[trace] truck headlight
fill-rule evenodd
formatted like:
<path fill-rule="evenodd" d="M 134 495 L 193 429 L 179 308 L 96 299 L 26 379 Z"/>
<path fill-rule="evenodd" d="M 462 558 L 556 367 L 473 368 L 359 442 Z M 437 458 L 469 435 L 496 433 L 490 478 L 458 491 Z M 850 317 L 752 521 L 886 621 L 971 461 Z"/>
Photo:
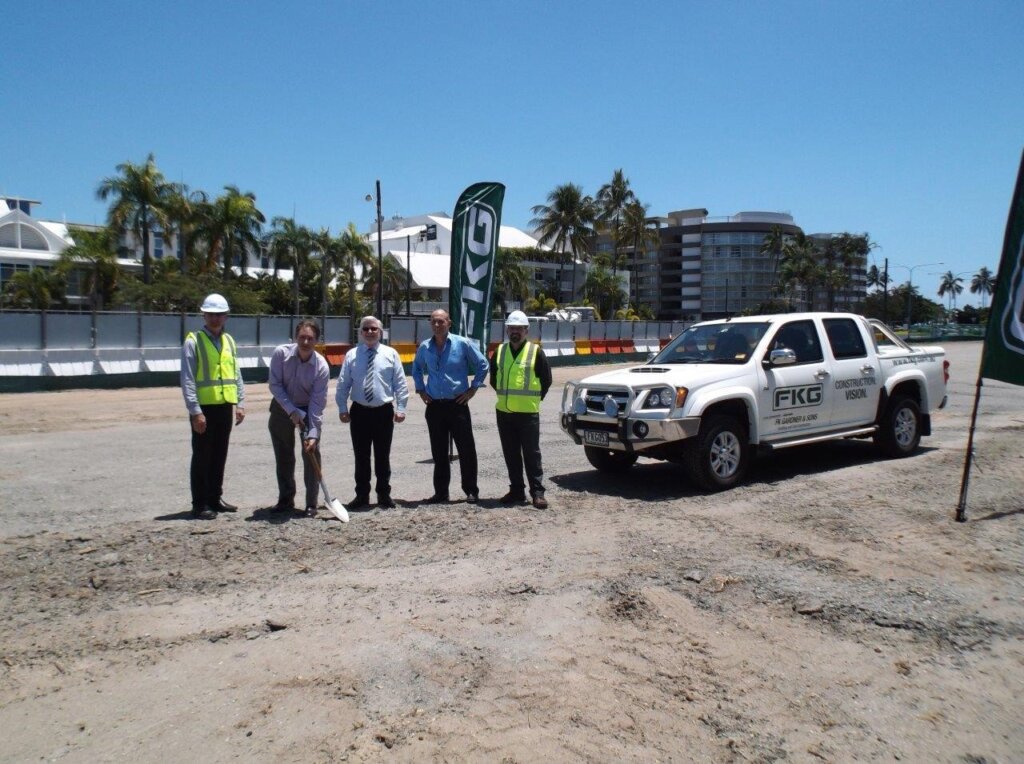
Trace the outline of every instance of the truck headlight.
<path fill-rule="evenodd" d="M 659 409 L 666 409 L 674 407 L 681 407 L 685 401 L 688 392 L 687 388 L 681 387 L 675 388 L 665 387 L 653 388 L 648 392 L 641 407 L 642 410 Z"/>
<path fill-rule="evenodd" d="M 675 392 L 671 388 L 665 387 L 652 389 L 648 392 L 643 402 L 642 409 L 653 409 L 670 408 L 674 402 L 675 396 Z"/>

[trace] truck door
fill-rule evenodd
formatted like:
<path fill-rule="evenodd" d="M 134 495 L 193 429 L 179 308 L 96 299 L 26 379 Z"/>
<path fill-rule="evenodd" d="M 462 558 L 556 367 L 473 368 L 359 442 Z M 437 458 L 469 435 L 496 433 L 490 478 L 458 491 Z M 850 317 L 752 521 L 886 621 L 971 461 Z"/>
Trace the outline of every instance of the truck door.
<path fill-rule="evenodd" d="M 834 401 L 831 412 L 831 424 L 835 427 L 871 424 L 875 419 L 881 388 L 879 363 L 874 353 L 870 351 L 859 323 L 853 318 L 827 318 L 822 321 L 828 341 L 828 349 L 832 359 Z"/>
<path fill-rule="evenodd" d="M 778 327 L 766 346 L 765 360 L 773 349 L 788 348 L 796 354 L 795 364 L 773 366 L 762 364 L 764 379 L 760 392 L 761 438 L 770 439 L 819 431 L 828 429 L 833 398 L 833 390 L 817 329 L 811 319 L 788 321 Z"/>

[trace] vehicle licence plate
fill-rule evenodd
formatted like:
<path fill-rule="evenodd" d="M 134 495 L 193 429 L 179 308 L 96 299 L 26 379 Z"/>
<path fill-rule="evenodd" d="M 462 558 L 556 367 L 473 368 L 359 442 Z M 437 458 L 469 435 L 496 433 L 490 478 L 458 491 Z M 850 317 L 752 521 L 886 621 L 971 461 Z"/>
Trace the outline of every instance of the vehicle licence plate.
<path fill-rule="evenodd" d="M 591 445 L 607 447 L 609 444 L 609 435 L 606 431 L 585 430 L 583 434 L 583 439 L 586 444 Z"/>

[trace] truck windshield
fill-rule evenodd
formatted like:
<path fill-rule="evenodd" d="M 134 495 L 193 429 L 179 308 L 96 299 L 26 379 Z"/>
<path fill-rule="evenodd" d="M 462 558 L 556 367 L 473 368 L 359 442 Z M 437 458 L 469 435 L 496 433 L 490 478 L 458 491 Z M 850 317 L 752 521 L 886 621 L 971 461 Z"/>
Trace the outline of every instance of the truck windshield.
<path fill-rule="evenodd" d="M 740 323 L 706 324 L 692 326 L 673 340 L 655 357 L 651 363 L 696 363 L 743 364 L 749 359 L 752 352 L 769 327 L 768 323 L 744 322 Z"/>

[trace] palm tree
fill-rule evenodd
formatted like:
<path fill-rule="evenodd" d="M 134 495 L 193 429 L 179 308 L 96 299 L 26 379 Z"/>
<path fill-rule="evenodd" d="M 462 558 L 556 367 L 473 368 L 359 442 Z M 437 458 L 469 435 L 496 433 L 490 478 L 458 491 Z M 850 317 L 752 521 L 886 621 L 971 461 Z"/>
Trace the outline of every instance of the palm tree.
<path fill-rule="evenodd" d="M 873 265 L 867 270 L 866 277 L 866 286 L 869 288 L 879 288 L 886 292 L 891 279 L 886 272 L 879 269 L 877 265 Z"/>
<path fill-rule="evenodd" d="M 760 249 L 761 254 L 769 255 L 771 259 L 771 282 L 772 284 L 770 298 L 774 299 L 776 288 L 778 284 L 778 267 L 783 254 L 784 248 L 789 238 L 778 225 L 773 225 L 765 236 Z"/>
<path fill-rule="evenodd" d="M 204 226 L 203 235 L 208 244 L 206 268 L 213 271 L 219 258 L 223 262 L 223 281 L 229 280 L 236 255 L 239 259 L 242 275 L 246 273 L 249 253 L 260 250 L 260 234 L 265 217 L 255 204 L 256 198 L 252 192 L 242 193 L 235 185 L 226 185 L 224 193 L 212 203 L 209 219 Z"/>
<path fill-rule="evenodd" d="M 30 270 L 16 272 L 5 286 L 10 295 L 10 301 L 16 306 L 43 311 L 48 310 L 51 304 L 56 301 L 64 302 L 65 279 L 60 269 L 52 269 L 45 267 L 35 267 Z"/>
<path fill-rule="evenodd" d="M 374 259 L 374 253 L 368 242 L 361 235 L 353 222 L 349 222 L 347 227 L 340 236 L 343 267 L 346 273 L 345 281 L 349 300 L 349 314 L 355 328 L 356 316 L 356 266 L 359 266 L 361 273 L 365 279 L 367 271 Z M 378 317 L 381 321 L 384 317 Z"/>
<path fill-rule="evenodd" d="M 345 263 L 345 254 L 341 238 L 333 236 L 328 228 L 323 228 L 311 237 L 311 242 L 313 249 L 320 254 L 321 300 L 321 310 L 322 316 L 325 321 L 329 303 L 329 287 L 337 269 L 344 267 Z"/>
<path fill-rule="evenodd" d="M 581 187 L 570 182 L 558 186 L 548 194 L 546 205 L 536 205 L 531 210 L 535 216 L 529 223 L 540 233 L 540 243 L 548 245 L 562 254 L 559 270 L 559 288 L 562 283 L 567 248 L 573 264 L 573 278 L 570 302 L 575 294 L 577 254 L 585 259 L 588 252 L 589 241 L 593 234 L 592 224 L 596 216 L 596 208 L 592 198 L 583 194 Z"/>
<path fill-rule="evenodd" d="M 173 233 L 177 236 L 181 258 L 179 266 L 182 273 L 187 273 L 191 267 L 198 265 L 197 245 L 199 241 L 199 232 L 204 228 L 211 214 L 208 196 L 204 191 L 198 190 L 192 191 L 186 184 L 173 184 L 173 189 L 166 200 L 165 208 L 168 224 L 168 234 Z"/>
<path fill-rule="evenodd" d="M 993 294 L 995 287 L 995 277 L 987 267 L 982 267 L 972 278 L 969 290 L 973 294 L 981 293 L 982 305 L 983 310 L 986 306 L 986 296 Z"/>
<path fill-rule="evenodd" d="M 601 186 L 596 197 L 598 208 L 597 220 L 607 226 L 611 223 L 611 233 L 613 245 L 612 270 L 613 276 L 617 274 L 617 269 L 619 262 L 619 241 L 618 230 L 627 205 L 638 200 L 630 187 L 630 183 L 621 168 L 614 171 L 611 181 Z"/>
<path fill-rule="evenodd" d="M 309 261 L 309 253 L 313 249 L 312 234 L 307 228 L 296 224 L 294 218 L 277 216 L 272 221 L 272 229 L 268 236 L 270 255 L 274 262 L 273 271 L 276 278 L 279 267 L 283 265 L 292 268 L 293 315 L 302 315 L 300 308 L 300 284 L 302 274 Z"/>
<path fill-rule="evenodd" d="M 639 297 L 639 262 L 643 255 L 652 247 L 657 247 L 660 243 L 660 234 L 647 215 L 648 206 L 637 201 L 633 201 L 626 206 L 620 226 L 618 230 L 619 237 L 623 244 L 632 248 L 634 265 L 630 280 L 633 291 L 632 304 L 636 307 Z"/>
<path fill-rule="evenodd" d="M 521 302 L 527 298 L 529 289 L 529 275 L 526 269 L 522 264 L 520 255 L 515 251 L 499 247 L 495 255 L 494 291 L 502 317 L 508 312 L 506 298 L 510 297 Z"/>
<path fill-rule="evenodd" d="M 584 295 L 597 307 L 602 316 L 610 316 L 621 305 L 624 295 L 620 287 L 618 278 L 611 272 L 601 267 L 597 267 L 590 270 L 584 284 Z"/>
<path fill-rule="evenodd" d="M 97 230 L 74 228 L 70 231 L 75 243 L 63 251 L 60 256 L 60 267 L 66 270 L 77 269 L 83 271 L 85 275 L 83 286 L 89 295 L 90 308 L 93 312 L 103 309 L 104 304 L 110 301 L 116 288 L 120 272 L 116 250 L 117 233 L 108 227 Z"/>
<path fill-rule="evenodd" d="M 383 298 L 392 300 L 392 313 L 399 313 L 401 309 L 401 302 L 406 279 L 406 272 L 392 256 L 384 256 L 383 261 L 383 270 L 382 275 L 375 259 L 367 270 L 363 286 L 366 293 L 376 294 L 378 284 L 383 283 Z"/>
<path fill-rule="evenodd" d="M 141 240 L 143 248 L 143 282 L 149 285 L 151 278 L 151 257 L 149 249 L 150 230 L 154 227 L 167 228 L 168 218 L 165 210 L 167 201 L 173 190 L 172 184 L 168 183 L 155 164 L 154 154 L 150 153 L 145 163 L 139 166 L 126 161 L 115 168 L 121 174 L 103 179 L 97 189 L 97 197 L 104 202 L 109 197 L 114 197 L 108 213 L 110 226 L 121 233 L 131 229 Z"/>
<path fill-rule="evenodd" d="M 963 280 L 961 276 L 955 275 L 951 270 L 943 274 L 940 283 L 937 294 L 941 297 L 949 294 L 950 304 L 950 310 L 954 312 L 956 304 L 956 298 L 963 290 Z"/>
<path fill-rule="evenodd" d="M 815 291 L 821 280 L 822 272 L 818 260 L 818 251 L 812 239 L 802 232 L 798 232 L 788 240 L 784 246 L 779 267 L 779 283 L 790 296 L 798 289 L 807 295 L 808 310 L 813 311 Z"/>

